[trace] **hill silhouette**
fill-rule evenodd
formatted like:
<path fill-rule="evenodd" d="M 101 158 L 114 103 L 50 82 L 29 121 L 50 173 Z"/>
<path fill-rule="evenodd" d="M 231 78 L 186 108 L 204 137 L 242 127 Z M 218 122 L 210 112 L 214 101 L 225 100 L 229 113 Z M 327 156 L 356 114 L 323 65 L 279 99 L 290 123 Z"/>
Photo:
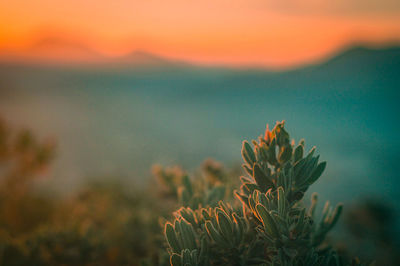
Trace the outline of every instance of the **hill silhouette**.
<path fill-rule="evenodd" d="M 57 65 L 81 65 L 94 66 L 102 68 L 131 68 L 135 69 L 146 68 L 183 68 L 187 70 L 187 68 L 221 70 L 238 70 L 242 73 L 249 72 L 292 72 L 300 69 L 307 70 L 318 68 L 339 68 L 343 65 L 354 68 L 363 68 L 375 64 L 397 64 L 397 58 L 400 57 L 400 46 L 393 45 L 382 48 L 374 48 L 363 45 L 357 45 L 351 46 L 338 50 L 334 54 L 321 59 L 317 62 L 296 67 L 292 69 L 284 69 L 278 71 L 261 67 L 252 67 L 232 68 L 228 66 L 199 66 L 195 64 L 172 58 L 168 58 L 143 50 L 135 50 L 127 54 L 115 57 L 106 56 L 92 48 L 89 44 L 64 37 L 63 36 L 49 35 L 39 39 L 34 42 L 23 51 L 4 51 L 0 52 L 0 63 L 29 63 L 29 65 L 39 65 L 43 63 Z"/>

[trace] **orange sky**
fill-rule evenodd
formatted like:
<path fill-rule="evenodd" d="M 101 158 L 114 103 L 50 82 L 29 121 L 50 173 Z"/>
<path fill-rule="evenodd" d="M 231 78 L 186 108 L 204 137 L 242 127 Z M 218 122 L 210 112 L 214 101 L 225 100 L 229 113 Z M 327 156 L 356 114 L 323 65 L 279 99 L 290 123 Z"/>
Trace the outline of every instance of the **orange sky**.
<path fill-rule="evenodd" d="M 286 67 L 317 59 L 349 43 L 362 42 L 377 44 L 400 41 L 400 1 L 396 0 L 253 0 L 204 0 L 200 1 L 184 0 L 15 0 L 11 1 L 0 1 L 0 50 L 4 53 L 15 53 L 24 54 L 35 53 L 29 46 L 43 38 L 55 37 L 70 42 L 86 45 L 103 54 L 111 56 L 121 55 L 136 49 L 144 50 L 165 56 L 199 63 L 241 65 L 260 65 L 276 67 Z"/>

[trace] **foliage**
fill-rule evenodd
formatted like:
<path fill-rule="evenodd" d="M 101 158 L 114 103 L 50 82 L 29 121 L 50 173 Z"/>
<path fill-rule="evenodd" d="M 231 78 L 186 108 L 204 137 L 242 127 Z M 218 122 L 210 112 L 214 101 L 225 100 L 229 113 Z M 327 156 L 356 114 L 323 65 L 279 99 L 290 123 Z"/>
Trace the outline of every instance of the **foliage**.
<path fill-rule="evenodd" d="M 388 201 L 375 197 L 370 197 L 355 201 L 348 207 L 344 217 L 344 224 L 347 230 L 345 240 L 340 245 L 344 255 L 350 257 L 356 254 L 366 260 L 375 260 L 376 265 L 400 265 L 400 246 L 398 242 L 398 234 L 395 230 L 398 223 L 394 206 L 391 206 Z"/>
<path fill-rule="evenodd" d="M 189 178 L 188 174 L 184 172 L 181 168 L 177 166 L 169 168 L 163 168 L 158 165 L 153 166 L 153 173 L 161 186 L 161 190 L 164 191 L 164 194 L 172 196 L 181 205 L 185 207 L 197 208 L 199 205 L 206 206 L 216 206 L 221 199 L 232 197 L 231 182 L 221 164 L 210 159 L 208 159 L 202 164 L 203 176 L 195 178 Z"/>
<path fill-rule="evenodd" d="M 243 144 L 242 155 L 245 163 L 243 167 L 248 175 L 240 178 L 242 184 L 239 191 L 234 192 L 242 205 L 230 204 L 222 199 L 216 206 L 207 201 L 207 193 L 202 193 L 203 200 L 196 200 L 196 204 L 186 204 L 174 213 L 175 219 L 171 222 L 166 222 L 164 234 L 168 244 L 171 265 L 329 265 L 342 265 L 346 263 L 324 242 L 326 235 L 336 223 L 342 211 L 341 203 L 333 209 L 327 201 L 323 210 L 321 218 L 317 220 L 315 213 L 317 202 L 317 194 L 312 195 L 311 206 L 308 210 L 303 206 L 302 199 L 309 186 L 319 179 L 325 168 L 327 162 L 319 162 L 319 157 L 313 148 L 305 155 L 305 145 L 302 139 L 296 147 L 284 127 L 284 122 L 278 122 L 272 131 L 267 128 L 264 138 L 260 137 L 258 142 L 253 140 L 253 148 L 246 140 Z M 181 184 L 188 190 L 185 184 L 187 180 Z M 176 178 L 172 175 L 168 180 Z"/>
<path fill-rule="evenodd" d="M 153 261 L 158 261 L 158 251 L 162 244 L 162 239 L 157 236 L 161 229 L 158 223 L 158 217 L 172 211 L 153 200 L 155 196 L 153 191 L 135 189 L 128 192 L 122 184 L 106 182 L 89 183 L 68 197 L 61 198 L 36 189 L 37 181 L 44 176 L 55 154 L 54 142 L 49 140 L 40 140 L 29 130 L 14 130 L 5 121 L 0 118 L 0 265 L 138 265 L 141 259 L 148 257 Z"/>
<path fill-rule="evenodd" d="M 29 232 L 35 228 L 47 218 L 53 207 L 52 203 L 47 201 L 46 197 L 31 192 L 32 186 L 45 172 L 49 164 L 54 157 L 55 149 L 54 142 L 50 140 L 40 141 L 28 130 L 20 130 L 16 132 L 12 131 L 4 121 L 0 118 L 0 227 L 8 232 L 12 234 L 18 234 L 22 232 Z M 41 208 L 31 209 L 33 205 Z"/>
<path fill-rule="evenodd" d="M 242 153 L 245 162 L 244 168 L 248 175 L 239 178 L 237 169 L 227 171 L 220 163 L 209 159 L 203 163 L 201 170 L 190 176 L 179 167 L 165 168 L 156 165 L 152 169 L 158 183 L 151 183 L 146 187 L 137 187 L 116 181 L 103 181 L 91 182 L 66 197 L 36 191 L 35 184 L 46 172 L 55 154 L 54 142 L 46 140 L 41 141 L 28 130 L 14 131 L 1 119 L 0 122 L 0 265 L 231 265 L 341 265 L 347 262 L 342 256 L 338 256 L 325 241 L 325 237 L 336 222 L 341 212 L 341 205 L 333 209 L 326 203 L 321 219 L 317 220 L 316 210 L 317 196 L 313 194 L 311 207 L 306 211 L 301 200 L 309 186 L 317 180 L 324 170 L 325 163 L 319 163 L 314 149 L 304 157 L 304 140 L 296 146 L 289 142 L 289 137 L 281 122 L 257 142 L 253 141 L 253 147 L 244 141 Z M 240 190 L 233 190 L 240 185 Z"/>

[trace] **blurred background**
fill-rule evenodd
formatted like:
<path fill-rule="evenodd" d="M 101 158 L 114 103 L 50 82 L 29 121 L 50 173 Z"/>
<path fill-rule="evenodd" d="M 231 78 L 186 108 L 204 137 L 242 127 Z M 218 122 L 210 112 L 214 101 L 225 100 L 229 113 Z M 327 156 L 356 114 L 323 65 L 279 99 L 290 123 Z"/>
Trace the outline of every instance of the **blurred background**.
<path fill-rule="evenodd" d="M 278 1 L 272 0 L 194 1 L 172 0 L 126 1 L 77 1 L 17 0 L 0 2 L 0 114 L 8 128 L 29 129 L 39 139 L 47 139 L 55 145 L 54 158 L 45 171 L 36 172 L 35 189 L 44 194 L 72 197 L 90 182 L 118 183 L 139 192 L 152 181 L 151 170 L 152 164 L 179 165 L 190 171 L 195 171 L 205 158 L 211 157 L 223 163 L 228 168 L 238 168 L 241 163 L 241 141 L 256 138 L 264 132 L 267 122 L 272 127 L 276 121 L 285 120 L 287 129 L 296 142 L 305 137 L 308 150 L 315 145 L 323 160 L 329 162 L 325 174 L 311 189 L 319 193 L 321 199 L 336 203 L 342 201 L 349 210 L 348 223 L 363 219 L 366 215 L 376 223 L 390 224 L 390 232 L 372 234 L 396 235 L 400 233 L 398 218 L 400 196 L 399 192 L 400 106 L 400 2 L 395 0 L 354 0 L 350 1 L 296 0 Z M 352 206 L 365 206 L 362 213 L 350 212 Z M 356 231 L 360 224 L 347 226 Z M 373 240 L 361 247 L 370 246 L 377 241 Z M 394 240 L 393 247 L 400 241 Z"/>

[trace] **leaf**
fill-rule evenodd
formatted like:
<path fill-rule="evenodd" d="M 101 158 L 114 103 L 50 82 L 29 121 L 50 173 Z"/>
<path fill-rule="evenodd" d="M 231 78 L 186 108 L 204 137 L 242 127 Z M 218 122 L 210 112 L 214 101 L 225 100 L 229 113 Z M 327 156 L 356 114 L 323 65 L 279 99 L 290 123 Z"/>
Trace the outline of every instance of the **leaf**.
<path fill-rule="evenodd" d="M 253 176 L 253 171 L 247 164 L 243 164 L 242 166 L 245 170 L 250 176 Z"/>
<path fill-rule="evenodd" d="M 183 218 L 185 220 L 194 226 L 197 224 L 196 219 L 194 213 L 190 208 L 186 208 L 182 207 L 178 212 Z"/>
<path fill-rule="evenodd" d="M 182 257 L 175 253 L 173 254 L 172 254 L 170 258 L 170 262 L 171 266 L 182 266 L 181 258 Z"/>
<path fill-rule="evenodd" d="M 245 161 L 251 166 L 252 165 L 256 162 L 256 158 L 252 148 L 251 148 L 250 144 L 246 141 L 243 142 L 242 152 L 242 156 Z"/>
<path fill-rule="evenodd" d="M 268 151 L 268 155 L 269 163 L 273 165 L 275 165 L 277 164 L 276 155 L 276 138 L 273 138 L 270 145 L 269 146 Z"/>
<path fill-rule="evenodd" d="M 182 186 L 178 188 L 178 196 L 179 200 L 184 206 L 188 206 L 191 198 L 190 195 L 185 187 Z"/>
<path fill-rule="evenodd" d="M 282 187 L 279 187 L 277 191 L 278 199 L 278 212 L 281 217 L 284 217 L 286 213 L 285 211 L 286 207 L 286 199 L 284 195 L 284 191 Z"/>
<path fill-rule="evenodd" d="M 210 221 L 206 221 L 205 226 L 208 234 L 213 241 L 222 246 L 226 246 L 224 245 L 226 244 L 224 239 L 218 232 Z"/>
<path fill-rule="evenodd" d="M 181 220 L 182 237 L 184 241 L 185 245 L 185 247 L 191 250 L 197 248 L 196 239 L 193 228 L 189 223 L 184 220 Z"/>
<path fill-rule="evenodd" d="M 165 228 L 165 236 L 169 245 L 175 253 L 176 252 L 180 252 L 181 250 L 181 248 L 177 239 L 176 236 L 173 225 L 170 223 L 166 223 Z"/>
<path fill-rule="evenodd" d="M 312 173 L 311 176 L 308 181 L 309 184 L 313 184 L 322 174 L 326 167 L 326 162 L 321 162 Z"/>
<path fill-rule="evenodd" d="M 191 260 L 191 264 L 189 265 L 198 265 L 197 256 L 198 258 L 198 250 L 196 249 L 194 250 L 192 250 L 190 254 Z"/>
<path fill-rule="evenodd" d="M 225 212 L 219 209 L 217 209 L 217 221 L 220 231 L 224 237 L 228 240 L 233 240 L 233 226 L 232 222 L 226 214 Z"/>
<path fill-rule="evenodd" d="M 200 250 L 199 258 L 199 262 L 201 262 L 205 263 L 207 251 L 207 242 L 205 237 L 203 237 L 200 242 L 201 243 Z"/>
<path fill-rule="evenodd" d="M 248 206 L 248 197 L 242 194 L 241 194 L 237 191 L 234 192 L 234 193 L 238 199 L 243 203 L 241 204 L 244 204 Z"/>
<path fill-rule="evenodd" d="M 204 208 L 202 208 L 201 211 L 201 213 L 205 220 L 210 220 L 211 218 L 211 217 L 208 210 Z"/>
<path fill-rule="evenodd" d="M 315 209 L 317 204 L 318 198 L 318 194 L 314 192 L 311 197 L 311 204 L 308 214 L 310 217 L 314 218 Z"/>
<path fill-rule="evenodd" d="M 278 157 L 278 160 L 280 164 L 282 164 L 286 162 L 291 159 L 292 153 L 292 147 L 289 145 L 281 147 Z"/>
<path fill-rule="evenodd" d="M 189 265 L 190 265 L 191 261 L 191 257 L 190 250 L 186 249 L 184 251 L 183 249 L 182 256 L 182 263 L 184 266 Z"/>
<path fill-rule="evenodd" d="M 240 179 L 242 183 L 250 183 L 253 181 L 251 180 L 250 179 L 250 178 L 243 176 L 241 176 Z M 250 175 L 253 176 L 253 174 Z"/>
<path fill-rule="evenodd" d="M 330 224 L 330 229 L 335 225 L 340 217 L 341 214 L 343 209 L 343 203 L 342 205 L 341 203 L 337 205 L 333 213 L 329 222 Z"/>
<path fill-rule="evenodd" d="M 254 174 L 253 177 L 259 187 L 262 192 L 266 192 L 270 187 L 274 187 L 274 185 L 270 179 L 262 170 L 258 164 L 254 164 L 253 169 Z"/>
<path fill-rule="evenodd" d="M 300 160 L 301 159 L 302 159 L 304 151 L 304 147 L 302 145 L 298 145 L 295 150 L 294 153 L 294 162 L 296 162 Z"/>
<path fill-rule="evenodd" d="M 248 199 L 248 205 L 251 211 L 255 214 L 256 218 L 260 220 L 261 222 L 261 217 L 259 217 L 257 212 L 256 209 L 256 203 L 253 198 L 253 197 L 250 196 Z"/>
<path fill-rule="evenodd" d="M 270 214 L 265 208 L 265 207 L 260 204 L 257 204 L 256 209 L 259 216 L 261 217 L 263 225 L 264 225 L 264 229 L 270 233 L 270 234 L 276 238 L 280 238 L 280 234 L 277 226 L 274 219 L 273 218 Z"/>
<path fill-rule="evenodd" d="M 246 187 L 247 188 L 249 192 L 251 192 L 257 189 L 259 189 L 259 185 L 254 183 L 243 183 L 244 187 L 245 185 Z"/>

